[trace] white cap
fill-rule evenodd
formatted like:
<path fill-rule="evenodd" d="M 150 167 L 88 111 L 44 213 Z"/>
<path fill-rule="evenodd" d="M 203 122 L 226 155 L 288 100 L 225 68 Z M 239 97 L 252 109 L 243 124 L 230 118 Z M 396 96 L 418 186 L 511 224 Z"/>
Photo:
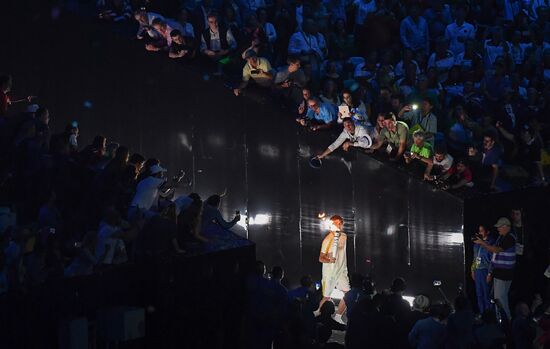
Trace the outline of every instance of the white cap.
<path fill-rule="evenodd" d="M 150 168 L 150 173 L 153 175 L 163 172 L 164 172 L 168 171 L 164 168 L 158 165 L 155 165 Z"/>

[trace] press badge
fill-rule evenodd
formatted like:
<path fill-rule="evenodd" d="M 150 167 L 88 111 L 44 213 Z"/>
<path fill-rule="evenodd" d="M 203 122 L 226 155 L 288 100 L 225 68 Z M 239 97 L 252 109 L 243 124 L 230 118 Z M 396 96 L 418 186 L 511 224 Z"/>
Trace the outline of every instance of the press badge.
<path fill-rule="evenodd" d="M 481 264 L 482 259 L 480 258 L 482 257 L 476 257 L 475 260 L 475 264 L 474 262 L 475 268 L 476 269 L 478 269 Z"/>
<path fill-rule="evenodd" d="M 524 252 L 524 245 L 519 243 L 516 243 L 516 255 L 518 255 L 522 256 Z"/>
<path fill-rule="evenodd" d="M 392 144 L 388 144 L 386 148 L 386 152 L 389 154 L 391 153 L 393 149 L 391 145 Z"/>

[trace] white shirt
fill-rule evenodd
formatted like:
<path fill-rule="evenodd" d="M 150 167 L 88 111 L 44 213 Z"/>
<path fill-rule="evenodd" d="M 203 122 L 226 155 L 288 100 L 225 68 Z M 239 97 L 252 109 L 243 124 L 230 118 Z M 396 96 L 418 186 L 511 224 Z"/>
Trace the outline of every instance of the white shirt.
<path fill-rule="evenodd" d="M 158 197 L 159 192 L 159 188 L 166 182 L 166 179 L 149 176 L 138 183 L 136 190 L 136 193 L 132 201 L 130 206 L 139 207 L 137 208 L 148 210 L 152 207 L 155 201 Z"/>
<path fill-rule="evenodd" d="M 318 37 L 314 35 L 308 34 L 301 31 L 293 33 L 289 41 L 288 53 L 292 55 L 299 55 L 308 54 L 312 50 L 317 54 L 319 59 L 324 60 L 324 55 L 322 50 L 322 46 L 323 42 L 319 42 Z"/>
<path fill-rule="evenodd" d="M 368 14 L 377 10 L 376 1 L 372 0 L 367 3 L 363 0 L 355 0 L 354 3 L 357 7 L 355 22 L 356 25 L 363 25 L 366 19 Z"/>
<path fill-rule="evenodd" d="M 354 147 L 358 147 L 366 149 L 371 147 L 372 143 L 372 140 L 366 128 L 360 125 L 355 125 L 355 130 L 353 135 L 345 129 L 342 132 L 336 140 L 330 145 L 328 147 L 329 150 L 333 151 L 340 147 L 345 141 L 350 141 Z"/>
<path fill-rule="evenodd" d="M 433 157 L 433 162 L 434 166 L 438 166 L 442 167 L 443 171 L 442 170 L 443 173 L 446 172 L 452 167 L 454 159 L 453 158 L 450 154 L 446 154 L 446 155 L 444 158 L 441 162 L 437 161 L 435 157 Z"/>
<path fill-rule="evenodd" d="M 484 46 L 485 50 L 486 66 L 488 68 L 492 67 L 494 63 L 499 56 L 503 56 L 505 51 L 504 52 L 503 44 L 509 47 L 507 42 L 503 41 L 498 45 L 494 46 L 489 44 L 493 41 L 491 40 L 486 40 Z"/>
<path fill-rule="evenodd" d="M 340 233 L 337 246 L 334 243 L 334 239 L 328 238 L 324 238 L 321 248 L 321 252 L 329 254 L 330 257 L 336 256 L 336 260 L 335 263 L 322 263 L 322 274 L 323 278 L 336 278 L 343 274 L 347 275 L 347 266 L 346 245 L 347 237 L 345 233 Z"/>
<path fill-rule="evenodd" d="M 445 38 L 451 42 L 449 47 L 455 56 L 465 50 L 464 43 L 467 39 L 475 39 L 475 29 L 473 25 L 469 23 L 465 22 L 460 25 L 458 25 L 455 21 L 446 27 L 445 34 Z M 461 37 L 462 42 L 458 41 Z"/>
<path fill-rule="evenodd" d="M 140 24 L 136 35 L 138 39 L 142 38 L 144 32 L 147 32 L 150 37 L 155 38 L 159 37 L 159 33 L 155 30 L 153 29 L 149 29 L 145 30 L 145 29 L 141 23 Z M 164 18 L 162 15 L 152 12 L 147 12 L 146 17 L 147 15 L 147 23 L 150 27 L 151 26 L 153 21 L 157 18 L 164 20 Z"/>

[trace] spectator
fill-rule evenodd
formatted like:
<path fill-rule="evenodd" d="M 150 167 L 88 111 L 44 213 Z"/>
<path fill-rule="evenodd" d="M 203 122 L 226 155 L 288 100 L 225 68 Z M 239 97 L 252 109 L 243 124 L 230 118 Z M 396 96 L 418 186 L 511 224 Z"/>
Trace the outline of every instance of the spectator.
<path fill-rule="evenodd" d="M 196 39 L 195 38 L 195 33 L 193 25 L 189 21 L 190 16 L 189 11 L 188 9 L 184 8 L 182 8 L 179 13 L 178 20 L 179 25 L 183 28 L 183 31 L 179 31 L 183 37 Z"/>
<path fill-rule="evenodd" d="M 473 185 L 472 182 L 473 176 L 469 164 L 466 160 L 461 159 L 454 164 L 441 178 L 442 183 L 445 183 L 441 187 L 442 190 L 460 190 L 464 189 Z"/>
<path fill-rule="evenodd" d="M 430 317 L 419 321 L 415 324 L 408 336 L 409 343 L 413 348 L 420 349 L 439 348 L 444 347 L 447 334 L 446 327 L 447 320 L 450 314 L 450 307 L 447 305 L 436 305 L 431 308 Z"/>
<path fill-rule="evenodd" d="M 430 315 L 430 299 L 425 295 L 420 294 L 415 297 L 413 301 L 412 308 L 410 315 L 410 330 L 419 320 L 427 319 Z"/>
<path fill-rule="evenodd" d="M 146 44 L 159 39 L 160 35 L 153 27 L 153 21 L 156 19 L 164 19 L 164 17 L 159 14 L 152 12 L 148 12 L 143 9 L 139 9 L 134 12 L 134 19 L 138 22 L 139 26 L 138 30 L 136 35 L 139 40 L 145 40 Z"/>
<path fill-rule="evenodd" d="M 481 245 L 474 243 L 473 248 L 473 261 L 471 267 L 471 276 L 475 284 L 478 309 L 480 314 L 482 314 L 486 311 L 491 309 L 491 301 L 490 286 L 487 281 L 492 255 L 488 250 L 481 247 Z M 488 231 L 485 226 L 480 225 L 478 231 L 472 239 L 474 240 L 479 239 L 486 242 L 487 244 L 491 245 L 495 242 L 490 236 Z"/>
<path fill-rule="evenodd" d="M 201 37 L 201 52 L 211 60 L 216 63 L 218 68 L 216 72 L 217 75 L 221 75 L 221 69 L 220 60 L 228 56 L 233 51 L 237 48 L 237 43 L 230 29 L 218 23 L 218 15 L 211 13 L 207 15 L 208 24 L 208 28 L 205 29 Z"/>
<path fill-rule="evenodd" d="M 250 79 L 258 86 L 265 88 L 270 87 L 272 83 L 273 73 L 270 62 L 266 58 L 258 57 L 255 51 L 248 49 L 245 54 L 245 58 L 247 61 L 243 69 L 242 76 L 242 81 L 237 89 L 236 87 L 233 92 L 238 97 L 247 86 L 248 86 Z"/>
<path fill-rule="evenodd" d="M 314 284 L 312 279 L 310 275 L 304 275 L 300 280 L 300 287 L 297 288 L 289 291 L 288 294 L 289 299 L 303 299 L 305 300 L 310 294 L 313 290 L 312 287 Z"/>
<path fill-rule="evenodd" d="M 419 160 L 420 162 L 427 163 L 432 155 L 432 146 L 424 140 L 425 136 L 424 131 L 418 130 L 413 133 L 413 143 L 410 148 L 410 151 L 404 153 L 404 158 L 406 163 L 409 164 L 414 160 Z M 415 161 L 416 165 L 420 163 Z M 423 172 L 425 173 L 425 169 Z"/>
<path fill-rule="evenodd" d="M 304 28 L 294 33 L 290 38 L 288 48 L 288 54 L 299 56 L 303 65 L 310 65 L 314 77 L 318 80 L 322 62 L 325 60 L 324 45 L 324 40 L 320 42 L 320 37 L 317 35 L 314 22 L 310 19 L 304 20 Z"/>
<path fill-rule="evenodd" d="M 346 305 L 346 312 L 348 319 L 352 316 L 353 310 L 354 308 L 361 298 L 371 296 L 366 294 L 364 287 L 364 283 L 365 279 L 361 274 L 357 273 L 353 273 L 350 279 L 350 283 L 351 289 L 344 296 L 344 301 Z"/>
<path fill-rule="evenodd" d="M 502 347 L 505 342 L 505 335 L 501 328 L 498 326 L 496 316 L 494 312 L 490 310 L 488 310 L 483 313 L 482 318 L 483 323 L 480 327 L 475 330 L 475 340 L 478 348 L 483 349 L 489 349 Z"/>
<path fill-rule="evenodd" d="M 237 213 L 232 221 L 228 222 L 224 220 L 219 209 L 219 206 L 221 202 L 221 198 L 220 195 L 211 195 L 205 202 L 205 203 L 202 215 L 202 227 L 203 231 L 207 228 L 212 225 L 217 225 L 224 229 L 231 229 L 240 219 L 240 215 L 241 214 Z"/>
<path fill-rule="evenodd" d="M 448 170 L 452 167 L 454 159 L 449 153 L 448 155 L 446 148 L 443 146 L 436 146 L 434 152 L 434 158 L 428 159 L 425 173 L 424 174 L 424 180 L 434 180 L 434 177 L 439 176 L 446 174 Z"/>
<path fill-rule="evenodd" d="M 513 277 L 516 255 L 515 251 L 516 247 L 516 237 L 510 233 L 511 229 L 511 224 L 508 218 L 501 217 L 494 226 L 498 229 L 499 236 L 493 245 L 492 245 L 481 239 L 474 240 L 474 243 L 479 244 L 484 249 L 494 254 L 492 259 L 490 271 L 487 278 L 487 282 L 493 282 L 494 292 L 494 297 L 499 303 L 505 313 L 508 320 L 510 320 L 511 316 L 508 299 L 508 294 Z"/>
<path fill-rule="evenodd" d="M 297 57 L 289 56 L 287 60 L 287 66 L 284 66 L 277 69 L 277 72 L 274 73 L 273 84 L 275 91 L 280 92 L 283 97 L 293 103 L 292 107 L 294 107 L 302 101 L 306 100 L 311 97 L 309 89 L 307 89 L 308 93 L 307 98 L 302 96 L 302 90 L 306 85 L 307 79 L 301 67 L 300 59 Z"/>
<path fill-rule="evenodd" d="M 169 57 L 175 59 L 183 59 L 184 61 L 188 61 L 194 58 L 195 54 L 194 41 L 192 37 L 184 37 L 180 31 L 175 29 L 171 31 L 170 35 L 171 39 L 171 43 L 169 49 Z"/>
<path fill-rule="evenodd" d="M 446 27 L 445 34 L 445 38 L 450 41 L 450 49 L 455 56 L 465 51 L 464 43 L 469 39 L 475 39 L 475 27 L 471 24 L 465 21 L 466 15 L 466 5 L 458 5 L 455 10 L 455 18 L 454 22 L 450 24 Z"/>
<path fill-rule="evenodd" d="M 338 115 L 338 123 L 342 123 L 344 118 L 349 117 L 356 123 L 364 126 L 368 126 L 368 119 L 366 107 L 363 101 L 355 102 L 351 92 L 345 89 L 342 94 L 343 101 L 340 105 L 340 109 L 348 110 L 345 116 L 339 110 Z"/>
<path fill-rule="evenodd" d="M 512 336 L 515 349 L 529 349 L 533 348 L 533 344 L 535 337 L 535 329 L 532 325 L 532 320 L 530 314 L 530 310 L 527 304 L 521 302 L 516 305 L 515 312 L 515 317 L 512 323 Z"/>
<path fill-rule="evenodd" d="M 474 314 L 470 308 L 469 300 L 465 296 L 461 295 L 454 300 L 454 313 L 450 314 L 447 323 L 447 332 L 448 336 L 446 340 L 448 344 L 446 348 L 471 348 L 474 341 L 473 333 L 474 319 Z"/>
<path fill-rule="evenodd" d="M 420 10 L 417 4 L 413 3 L 409 8 L 409 16 L 405 17 L 401 22 L 400 31 L 401 42 L 405 48 L 411 49 L 413 51 L 421 51 L 426 55 L 429 51 L 429 46 L 428 23 L 424 18 L 420 16 Z"/>
<path fill-rule="evenodd" d="M 320 314 L 316 320 L 317 322 L 324 325 L 332 330 L 345 331 L 346 329 L 346 325 L 339 322 L 333 319 L 333 317 L 336 312 L 335 305 L 330 299 L 329 301 L 324 302 L 320 309 Z"/>
<path fill-rule="evenodd" d="M 325 157 L 341 146 L 344 151 L 347 152 L 357 148 L 366 149 L 372 145 L 372 141 L 370 137 L 366 128 L 360 125 L 356 125 L 354 121 L 350 118 L 345 118 L 343 124 L 344 129 L 338 138 L 322 153 L 318 156 L 319 160 Z"/>
<path fill-rule="evenodd" d="M 384 127 L 380 134 L 379 141 L 371 146 L 372 150 L 380 149 L 386 143 L 386 152 L 392 161 L 400 160 L 404 153 L 408 143 L 408 126 L 403 122 L 397 121 L 393 113 L 389 112 L 384 114 Z"/>
<path fill-rule="evenodd" d="M 164 51 L 169 50 L 172 45 L 172 38 L 171 33 L 173 30 L 177 30 L 181 33 L 184 32 L 183 27 L 176 21 L 159 18 L 155 18 L 152 23 L 153 27 L 159 35 L 159 39 L 155 42 L 151 43 L 145 45 L 146 50 L 151 51 Z"/>
<path fill-rule="evenodd" d="M 398 117 L 409 122 L 410 127 L 409 132 L 413 133 L 418 130 L 423 131 L 427 142 L 433 145 L 434 143 L 434 137 L 437 132 L 437 117 L 432 113 L 433 107 L 433 103 L 430 98 L 424 98 L 419 109 L 416 109 L 415 105 L 407 105 L 400 110 Z"/>
<path fill-rule="evenodd" d="M 325 130 L 333 127 L 335 123 L 336 119 L 335 110 L 328 105 L 320 102 L 317 98 L 314 97 L 307 100 L 308 109 L 305 118 L 298 118 L 296 121 L 301 125 L 307 127 L 313 131 Z"/>
<path fill-rule="evenodd" d="M 163 176 L 166 171 L 167 170 L 158 165 L 154 165 L 149 170 L 149 175 L 138 183 L 135 195 L 131 202 L 128 214 L 128 218 L 132 221 L 143 214 L 147 217 L 150 217 L 154 215 L 154 211 L 151 210 L 155 204 L 155 201 L 158 201 L 160 189 L 163 189 L 167 181 Z"/>
<path fill-rule="evenodd" d="M 482 184 L 488 187 L 493 191 L 497 190 L 497 180 L 501 163 L 501 151 L 496 145 L 495 136 L 490 133 L 486 133 L 483 138 L 483 148 L 481 158 L 478 154 L 476 149 L 472 147 L 469 150 L 470 157 L 477 161 L 479 165 L 479 172 L 476 176 Z"/>

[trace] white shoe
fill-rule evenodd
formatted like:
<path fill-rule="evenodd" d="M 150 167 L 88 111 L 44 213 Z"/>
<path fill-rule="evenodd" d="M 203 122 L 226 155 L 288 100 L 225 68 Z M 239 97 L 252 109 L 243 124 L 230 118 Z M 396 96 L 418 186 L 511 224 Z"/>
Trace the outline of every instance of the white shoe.
<path fill-rule="evenodd" d="M 321 313 L 320 310 L 316 310 L 314 311 L 313 312 L 314 316 L 316 317 L 320 316 Z"/>
<path fill-rule="evenodd" d="M 333 318 L 335 321 L 341 324 L 346 325 L 342 318 L 342 315 L 338 314 L 335 314 Z"/>

